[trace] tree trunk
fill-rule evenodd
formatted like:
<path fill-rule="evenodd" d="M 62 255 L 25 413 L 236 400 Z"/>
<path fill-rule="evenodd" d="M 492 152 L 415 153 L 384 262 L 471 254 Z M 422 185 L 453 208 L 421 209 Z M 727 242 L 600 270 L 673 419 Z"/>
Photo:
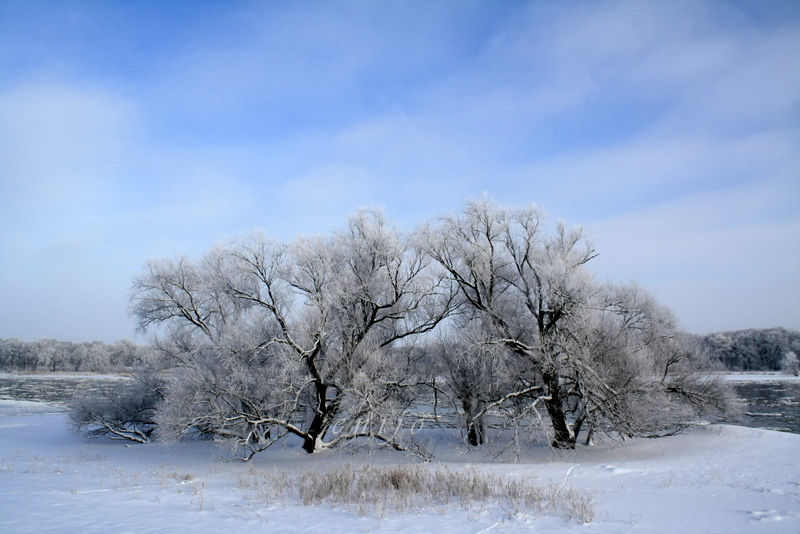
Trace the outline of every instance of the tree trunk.
<path fill-rule="evenodd" d="M 575 441 L 569 428 L 566 417 L 561 396 L 560 387 L 557 373 L 553 372 L 545 372 L 543 376 L 544 381 L 548 388 L 549 398 L 545 403 L 554 431 L 554 440 L 552 443 L 552 447 L 566 449 L 575 447 Z"/>
<path fill-rule="evenodd" d="M 304 440 L 303 449 L 308 453 L 314 453 L 319 439 L 324 437 L 324 434 L 327 430 L 326 418 L 327 412 L 327 386 L 316 382 L 315 387 L 315 411 L 314 416 L 307 430 Z"/>
<path fill-rule="evenodd" d="M 478 446 L 483 444 L 484 442 L 485 425 L 481 419 L 471 421 L 468 426 L 468 441 L 471 446 Z"/>
<path fill-rule="evenodd" d="M 483 407 L 482 401 L 476 399 L 465 399 L 461 401 L 464 409 L 468 432 L 468 443 L 472 446 L 478 446 L 484 444 L 485 440 L 485 424 L 483 416 L 475 417 L 475 414 L 480 413 Z"/>

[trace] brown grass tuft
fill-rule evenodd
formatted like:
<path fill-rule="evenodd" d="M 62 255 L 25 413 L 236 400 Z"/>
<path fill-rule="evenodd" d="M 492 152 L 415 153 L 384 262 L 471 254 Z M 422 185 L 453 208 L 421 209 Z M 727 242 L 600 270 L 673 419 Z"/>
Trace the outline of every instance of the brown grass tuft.
<path fill-rule="evenodd" d="M 284 474 L 251 473 L 248 481 L 240 480 L 240 486 L 263 496 L 270 495 L 266 500 L 271 502 L 276 498 L 295 497 L 301 504 L 312 506 L 320 505 L 343 506 L 361 515 L 375 513 L 382 515 L 388 512 L 402 512 L 432 508 L 453 507 L 472 510 L 495 504 L 502 506 L 512 515 L 523 512 L 561 517 L 572 522 L 589 523 L 595 518 L 590 496 L 571 488 L 563 489 L 556 485 L 541 486 L 519 478 L 481 472 L 471 467 L 458 471 L 452 471 L 446 467 L 439 467 L 434 470 L 418 465 L 370 466 L 355 467 L 349 463 L 338 468 L 325 472 L 306 471 L 294 477 L 288 477 Z M 258 487 L 271 487 L 272 491 L 258 491 Z M 276 486 L 281 487 L 281 491 L 275 491 Z"/>

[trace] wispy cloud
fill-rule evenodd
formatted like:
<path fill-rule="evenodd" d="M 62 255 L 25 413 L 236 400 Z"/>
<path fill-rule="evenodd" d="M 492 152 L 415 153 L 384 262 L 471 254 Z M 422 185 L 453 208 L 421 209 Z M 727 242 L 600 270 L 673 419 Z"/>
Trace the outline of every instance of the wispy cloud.
<path fill-rule="evenodd" d="M 800 317 L 800 309 L 795 304 L 800 296 L 800 272 L 797 267 L 800 256 L 800 219 L 795 211 L 800 192 L 797 183 L 778 178 L 729 187 L 694 192 L 674 200 L 595 222 L 590 229 L 601 253 L 595 264 L 605 276 L 619 281 L 636 280 L 656 292 L 663 301 L 677 311 L 685 327 L 697 332 L 742 328 L 795 324 Z"/>

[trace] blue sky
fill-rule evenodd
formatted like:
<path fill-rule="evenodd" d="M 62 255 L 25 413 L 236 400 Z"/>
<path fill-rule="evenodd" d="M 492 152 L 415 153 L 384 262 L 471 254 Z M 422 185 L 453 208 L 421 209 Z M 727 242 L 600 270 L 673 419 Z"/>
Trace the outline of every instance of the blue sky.
<path fill-rule="evenodd" d="M 0 4 L 0 337 L 94 340 L 138 339 L 126 311 L 131 282 L 149 257 L 200 256 L 218 242 L 260 228 L 280 238 L 331 232 L 360 206 L 383 206 L 392 219 L 406 229 L 459 208 L 465 198 L 488 193 L 509 206 L 536 203 L 555 219 L 586 228 L 601 256 L 592 262 L 599 277 L 641 283 L 673 310 L 684 328 L 697 333 L 774 325 L 800 329 L 800 1 L 458 2 L 50 2 L 6 0 Z"/>

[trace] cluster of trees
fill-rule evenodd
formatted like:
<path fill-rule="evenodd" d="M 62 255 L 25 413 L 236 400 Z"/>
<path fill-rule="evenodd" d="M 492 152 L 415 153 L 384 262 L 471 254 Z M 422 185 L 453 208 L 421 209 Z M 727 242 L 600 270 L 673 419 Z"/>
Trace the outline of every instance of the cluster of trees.
<path fill-rule="evenodd" d="M 46 338 L 31 342 L 27 342 L 14 338 L 0 339 L 0 370 L 7 372 L 115 372 L 131 369 L 141 364 L 147 352 L 147 348 L 139 346 L 128 340 L 123 340 L 110 344 L 98 341 L 92 342 L 75 343 Z"/>
<path fill-rule="evenodd" d="M 677 328 L 671 314 L 638 286 L 599 283 L 586 266 L 596 254 L 581 230 L 560 225 L 548 232 L 537 208 L 508 209 L 487 199 L 467 201 L 463 211 L 409 233 L 399 231 L 378 211 L 360 210 L 341 232 L 281 243 L 258 233 L 215 248 L 197 262 L 184 258 L 150 261 L 135 282 L 130 308 L 141 330 L 153 333 L 153 345 L 166 372 L 158 398 L 145 407 L 149 427 L 168 440 L 196 433 L 228 440 L 244 459 L 290 435 L 299 437 L 309 453 L 357 439 L 427 454 L 408 431 L 410 407 L 424 394 L 451 400 L 469 445 L 481 445 L 500 435 L 524 436 L 544 428 L 555 447 L 573 447 L 581 433 L 607 432 L 626 437 L 675 431 L 699 413 L 728 413 L 733 408 L 729 388 L 707 376 L 709 362 L 697 345 Z M 108 403 L 75 416 L 76 426 L 102 434 Z M 115 421 L 115 430 L 124 434 L 126 421 Z"/>
<path fill-rule="evenodd" d="M 700 341 L 704 347 L 712 353 L 713 358 L 722 363 L 727 369 L 735 371 L 768 371 L 791 370 L 793 360 L 791 355 L 800 354 L 800 332 L 781 328 L 770 328 L 768 329 L 751 329 L 729 332 L 719 332 L 700 337 Z"/>

